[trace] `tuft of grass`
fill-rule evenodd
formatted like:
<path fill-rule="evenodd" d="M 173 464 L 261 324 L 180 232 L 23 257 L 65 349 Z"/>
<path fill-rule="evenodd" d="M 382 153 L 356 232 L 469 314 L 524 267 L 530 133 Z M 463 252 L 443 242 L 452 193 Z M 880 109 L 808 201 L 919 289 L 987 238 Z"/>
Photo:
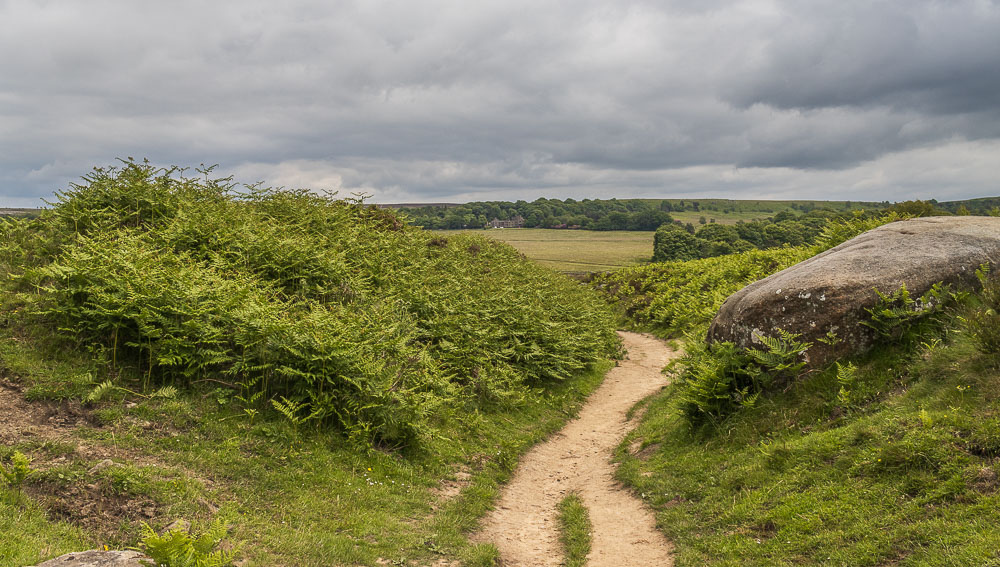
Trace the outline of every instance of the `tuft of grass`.
<path fill-rule="evenodd" d="M 46 510 L 29 499 L 10 491 L 0 490 L 0 560 L 0 565 L 11 566 L 34 565 L 52 557 L 73 551 L 87 549 L 90 544 L 90 540 L 83 530 L 66 522 L 52 520 L 46 517 Z"/>
<path fill-rule="evenodd" d="M 560 533 L 560 541 L 562 542 L 565 555 L 564 566 L 569 567 L 583 567 L 586 563 L 586 559 L 591 547 L 591 535 L 592 527 L 588 511 L 578 494 L 570 493 L 559 504 L 559 513 L 558 518 Z"/>

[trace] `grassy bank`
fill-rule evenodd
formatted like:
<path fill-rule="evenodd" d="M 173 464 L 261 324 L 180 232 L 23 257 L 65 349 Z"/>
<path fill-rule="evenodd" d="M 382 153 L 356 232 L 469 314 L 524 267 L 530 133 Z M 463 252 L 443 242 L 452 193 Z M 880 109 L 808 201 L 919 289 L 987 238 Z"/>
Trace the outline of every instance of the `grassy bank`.
<path fill-rule="evenodd" d="M 337 433 L 309 427 L 297 429 L 280 415 L 247 416 L 226 389 L 207 384 L 169 398 L 145 398 L 120 392 L 103 401 L 84 407 L 73 401 L 62 402 L 83 418 L 83 424 L 2 441 L 0 461 L 6 465 L 15 450 L 31 456 L 33 469 L 19 494 L 12 487 L 0 488 L 0 531 L 4 534 L 0 566 L 21 566 L 65 552 L 103 547 L 120 548 L 137 545 L 142 521 L 160 528 L 181 517 L 202 530 L 213 519 L 225 520 L 231 528 L 224 545 L 239 545 L 238 557 L 250 565 L 376 564 L 380 560 L 429 564 L 441 558 L 458 559 L 469 565 L 492 565 L 496 554 L 492 546 L 470 543 L 466 537 L 489 506 L 524 450 L 563 425 L 600 381 L 607 366 L 598 364 L 571 380 L 561 381 L 505 413 L 450 410 L 435 417 L 436 436 L 408 454 L 356 446 Z M 50 391 L 86 391 L 93 386 L 82 379 L 92 367 L 84 357 L 53 370 L 45 349 L 20 338 L 2 354 L 9 383 L 31 398 Z M 37 400 L 30 403 L 43 416 L 52 402 Z"/>
<path fill-rule="evenodd" d="M 782 392 L 762 396 L 753 409 L 741 411 L 716 426 L 694 429 L 683 416 L 677 388 L 650 401 L 644 420 L 619 452 L 621 479 L 645 496 L 657 514 L 658 524 L 677 545 L 677 565 L 985 565 L 997 562 L 1000 532 L 992 518 L 999 502 L 996 459 L 1000 445 L 998 385 L 1000 377 L 996 358 L 977 352 L 966 335 L 952 326 L 910 352 L 887 346 L 858 361 L 849 383 L 837 379 L 836 369 L 800 378 Z M 633 441 L 644 449 L 634 456 L 623 450 Z"/>
<path fill-rule="evenodd" d="M 7 465 L 21 453 L 33 459 L 24 485 L 3 487 L 0 526 L 31 525 L 27 531 L 5 529 L 1 565 L 21 565 L 81 547 L 138 545 L 144 521 L 158 529 L 177 518 L 193 520 L 197 531 L 216 519 L 231 526 L 225 546 L 240 544 L 238 553 L 252 565 L 432 561 L 443 556 L 486 565 L 494 559 L 493 547 L 471 544 L 465 537 L 525 448 L 561 425 L 596 384 L 619 348 L 611 312 L 597 296 L 565 277 L 533 264 L 508 245 L 473 235 L 438 235 L 409 227 L 389 211 L 308 194 L 237 185 L 203 171 L 198 178 L 129 161 L 116 168 L 96 170 L 34 219 L 7 220 L 2 226 L 0 316 L 0 461 Z"/>
<path fill-rule="evenodd" d="M 997 354 L 996 290 L 984 300 L 957 294 L 949 307 L 917 312 L 924 322 L 897 334 L 866 355 L 828 368 L 768 382 L 776 386 L 742 394 L 722 412 L 710 413 L 712 398 L 731 400 L 731 393 L 710 389 L 751 361 L 724 348 L 701 349 L 706 323 L 728 293 L 774 270 L 741 254 L 715 263 L 706 260 L 630 269 L 596 278 L 594 284 L 612 295 L 637 324 L 671 337 L 687 332 L 690 357 L 672 369 L 673 384 L 645 402 L 641 425 L 618 447 L 619 477 L 655 509 L 659 528 L 677 545 L 676 565 L 988 565 L 1000 563 L 1000 530 L 991 519 L 1000 500 L 997 459 L 1000 454 L 1000 361 Z M 785 249 L 781 254 L 808 257 L 819 250 Z M 846 227 L 827 241 L 835 244 L 853 232 Z M 759 365 L 745 369 L 763 381 Z M 697 413 L 693 401 L 707 404 Z"/>

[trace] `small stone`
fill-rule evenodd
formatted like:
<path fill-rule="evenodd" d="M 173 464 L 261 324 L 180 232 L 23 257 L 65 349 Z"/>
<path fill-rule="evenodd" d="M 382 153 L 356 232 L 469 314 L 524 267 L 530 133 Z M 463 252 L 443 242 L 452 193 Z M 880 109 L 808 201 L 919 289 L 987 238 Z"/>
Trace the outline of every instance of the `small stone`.
<path fill-rule="evenodd" d="M 92 475 L 111 467 L 114 466 L 114 462 L 110 459 L 104 459 L 89 469 L 88 474 Z"/>

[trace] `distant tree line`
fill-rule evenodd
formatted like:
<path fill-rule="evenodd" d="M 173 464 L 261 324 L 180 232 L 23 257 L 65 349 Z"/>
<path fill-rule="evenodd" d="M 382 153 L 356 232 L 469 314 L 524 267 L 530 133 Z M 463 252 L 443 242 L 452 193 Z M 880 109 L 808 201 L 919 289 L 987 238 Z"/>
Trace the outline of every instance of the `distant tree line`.
<path fill-rule="evenodd" d="M 706 217 L 700 224 L 706 224 L 715 216 L 724 217 L 733 214 L 752 215 L 764 218 L 783 211 L 807 213 L 818 208 L 840 210 L 883 208 L 889 206 L 889 202 L 732 200 L 724 199 L 567 199 L 563 200 L 541 198 L 534 201 L 483 201 L 457 205 L 439 204 L 421 206 L 387 205 L 405 214 L 411 224 L 434 230 L 484 228 L 492 219 L 509 220 L 519 216 L 525 220 L 524 228 L 559 228 L 601 230 L 654 230 L 671 219 L 670 212 L 697 212 Z"/>
<path fill-rule="evenodd" d="M 698 222 L 702 226 L 697 231 L 690 223 L 679 227 L 700 240 L 692 243 L 677 234 L 672 239 L 687 242 L 682 248 L 689 256 L 696 247 L 699 251 L 695 257 L 707 257 L 754 248 L 768 248 L 785 244 L 794 245 L 810 241 L 821 229 L 825 219 L 852 214 L 859 206 L 869 211 L 889 209 L 915 216 L 962 214 L 985 215 L 995 213 L 1000 215 L 1000 197 L 946 202 L 912 200 L 893 204 L 889 202 L 743 201 L 716 199 L 653 200 L 647 199 L 538 199 L 534 201 L 486 201 L 452 205 L 434 205 L 398 208 L 410 223 L 429 229 L 483 229 L 492 219 L 509 220 L 519 217 L 524 218 L 524 228 L 654 231 L 665 225 L 676 228 L 671 212 L 701 212 Z M 761 220 L 740 223 L 733 229 L 714 223 L 714 212 L 721 216 L 733 213 L 760 213 Z"/>
<path fill-rule="evenodd" d="M 692 224 L 670 223 L 662 225 L 654 234 L 654 250 L 652 261 L 688 260 L 713 257 L 756 249 L 762 249 L 809 244 L 821 233 L 829 220 L 844 219 L 856 216 L 869 216 L 881 214 L 881 208 L 875 208 L 865 212 L 857 211 L 847 212 L 824 208 L 797 208 L 808 211 L 799 215 L 787 210 L 762 221 L 738 222 L 734 225 L 704 224 L 696 230 Z M 882 203 L 885 209 L 914 217 L 961 215 L 1000 216 L 1000 198 L 984 198 L 975 200 L 940 203 L 934 200 L 911 200 L 890 204 L 886 202 Z"/>
<path fill-rule="evenodd" d="M 705 224 L 696 229 L 692 224 L 671 223 L 661 226 L 654 235 L 654 250 L 652 261 L 687 260 L 713 257 L 756 249 L 768 249 L 787 245 L 794 246 L 811 243 L 822 231 L 829 219 L 851 217 L 851 213 L 838 212 L 828 209 L 812 209 L 808 212 L 797 215 L 790 211 L 783 211 L 765 220 L 748 222 L 739 221 L 735 225 Z"/>
<path fill-rule="evenodd" d="M 637 199 L 580 200 L 568 199 L 564 200 L 540 198 L 532 202 L 520 200 L 515 202 L 493 201 L 468 203 L 454 206 L 430 206 L 399 209 L 407 216 L 410 223 L 429 229 L 447 229 L 482 228 L 493 219 L 508 220 L 518 216 L 524 218 L 524 228 L 565 228 L 599 230 L 628 230 L 653 231 L 663 224 L 673 221 L 669 213 L 675 206 L 666 201 L 657 204 Z M 689 201 L 682 210 L 697 210 L 697 202 Z"/>

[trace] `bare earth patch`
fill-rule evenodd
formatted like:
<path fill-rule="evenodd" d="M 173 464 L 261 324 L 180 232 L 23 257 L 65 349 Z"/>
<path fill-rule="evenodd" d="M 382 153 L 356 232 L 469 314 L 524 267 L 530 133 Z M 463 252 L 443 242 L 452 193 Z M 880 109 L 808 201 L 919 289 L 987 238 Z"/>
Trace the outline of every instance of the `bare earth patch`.
<path fill-rule="evenodd" d="M 641 501 L 614 480 L 613 452 L 632 426 L 625 415 L 635 403 L 662 388 L 667 383 L 660 371 L 675 353 L 653 336 L 620 332 L 630 356 L 609 372 L 600 388 L 590 397 L 578 416 L 549 440 L 535 447 L 524 456 L 513 478 L 503 491 L 497 508 L 486 517 L 477 539 L 495 544 L 499 550 L 503 564 L 513 566 L 559 566 L 564 561 L 558 536 L 557 505 L 570 491 L 577 491 L 589 511 L 593 527 L 592 545 L 587 564 L 591 567 L 630 565 L 672 565 L 671 545 L 655 527 L 654 516 Z"/>
<path fill-rule="evenodd" d="M 467 469 L 462 468 L 454 472 L 450 477 L 443 480 L 439 486 L 431 490 L 431 495 L 435 498 L 431 505 L 432 510 L 436 510 L 444 503 L 458 496 L 464 488 L 470 484 L 472 475 Z"/>
<path fill-rule="evenodd" d="M 71 522 L 94 534 L 104 541 L 113 540 L 120 530 L 123 522 L 148 521 L 161 515 L 161 507 L 148 496 L 121 493 L 113 488 L 107 479 L 95 476 L 100 470 L 121 465 L 155 466 L 165 469 L 173 468 L 150 456 L 135 451 L 80 438 L 78 434 L 82 427 L 102 428 L 91 412 L 77 401 L 27 401 L 19 385 L 0 377 L 0 445 L 10 446 L 24 443 L 41 448 L 47 446 L 59 447 L 57 451 L 31 450 L 33 470 L 43 472 L 53 468 L 82 462 L 91 467 L 85 477 L 65 480 L 29 478 L 23 490 L 43 507 L 51 517 Z M 214 512 L 215 505 L 201 498 L 201 504 Z M 191 473 L 186 475 L 205 484 L 210 483 Z"/>
<path fill-rule="evenodd" d="M 74 428 L 90 424 L 91 420 L 89 413 L 77 402 L 27 402 L 18 386 L 0 377 L 0 442 L 8 445 L 31 440 L 48 441 L 66 441 Z"/>

